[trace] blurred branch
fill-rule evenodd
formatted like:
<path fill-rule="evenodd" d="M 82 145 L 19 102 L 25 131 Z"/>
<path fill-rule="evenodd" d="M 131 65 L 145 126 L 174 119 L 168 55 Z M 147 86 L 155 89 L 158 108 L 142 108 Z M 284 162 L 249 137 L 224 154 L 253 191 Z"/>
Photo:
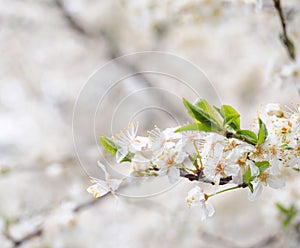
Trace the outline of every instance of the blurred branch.
<path fill-rule="evenodd" d="M 104 29 L 100 29 L 100 31 L 96 33 L 94 32 L 88 32 L 79 21 L 76 17 L 69 12 L 64 4 L 64 0 L 54 0 L 55 4 L 57 8 L 58 8 L 69 27 L 82 37 L 93 40 L 97 40 L 101 39 L 104 40 L 108 48 L 107 48 L 109 59 L 115 59 L 123 55 L 119 45 L 108 31 Z M 136 74 L 135 75 L 139 84 L 143 83 L 145 87 L 149 88 L 154 86 L 150 80 L 142 73 L 135 73 L 140 71 L 138 67 L 134 64 L 121 62 L 118 60 L 114 61 L 127 70 Z M 170 106 L 170 110 L 178 116 L 183 115 L 175 106 Z M 152 97 L 158 97 L 156 94 Z"/>
<path fill-rule="evenodd" d="M 233 241 L 225 238 L 221 236 L 217 236 L 217 235 L 206 232 L 203 233 L 203 238 L 210 239 L 208 240 L 214 241 L 220 244 L 222 244 L 222 247 L 239 248 L 255 248 L 272 247 L 273 244 L 277 242 L 278 242 L 279 236 L 278 238 L 278 234 L 274 234 L 267 237 L 249 246 L 243 246 L 239 245 Z"/>
<path fill-rule="evenodd" d="M 272 234 L 274 235 L 271 235 L 260 241 L 250 246 L 246 247 L 247 248 L 259 248 L 268 247 L 266 246 L 273 247 L 270 245 L 272 245 L 277 242 L 278 242 L 278 235 L 276 234 Z"/>
<path fill-rule="evenodd" d="M 294 44 L 290 37 L 288 36 L 287 29 L 286 21 L 284 16 L 281 4 L 281 0 L 273 0 L 274 6 L 279 16 L 282 28 L 282 34 L 280 35 L 280 39 L 281 39 L 286 49 L 291 60 L 295 60 L 296 58 L 296 53 Z"/>
<path fill-rule="evenodd" d="M 102 39 L 106 42 L 108 49 L 108 55 L 110 59 L 114 59 L 123 55 L 118 45 L 108 32 L 102 29 L 99 33 L 88 32 L 80 23 L 66 8 L 64 4 L 63 0 L 54 0 L 55 4 L 60 11 L 62 15 L 71 29 L 75 31 L 79 35 L 89 39 Z M 137 77 L 139 77 L 147 87 L 151 87 L 152 85 L 150 81 L 143 75 L 141 74 L 137 74 Z M 134 72 L 138 71 L 138 69 L 135 65 L 129 64 L 121 64 L 124 68 Z"/>
<path fill-rule="evenodd" d="M 77 32 L 81 35 L 86 36 L 91 36 L 82 26 L 78 24 L 77 20 L 69 13 L 65 7 L 63 1 L 61 0 L 55 0 L 54 2 L 58 8 L 61 12 L 67 22 L 71 28 Z"/>
<path fill-rule="evenodd" d="M 40 227 L 38 228 L 32 232 L 28 234 L 22 238 L 20 239 L 16 239 L 11 236 L 9 232 L 9 230 L 7 230 L 4 232 L 4 236 L 11 242 L 13 243 L 13 247 L 18 247 L 30 240 L 36 237 L 42 236 L 43 232 L 43 229 L 44 228 Z"/>
<path fill-rule="evenodd" d="M 222 244 L 222 247 L 224 248 L 228 247 L 233 248 L 241 248 L 241 246 L 240 246 L 234 242 L 221 236 L 217 236 L 217 235 L 206 232 L 203 233 L 203 238 L 205 239 L 209 239 L 210 241 L 214 241 L 218 243 L 218 244 Z"/>
<path fill-rule="evenodd" d="M 13 247 L 15 248 L 20 246 L 29 241 L 35 238 L 40 237 L 43 235 L 45 226 L 44 227 L 43 223 L 36 228 L 36 229 L 29 233 L 24 236 L 24 237 L 17 239 L 12 236 L 9 231 L 9 226 L 7 226 L 5 232 L 3 233 L 4 235 L 9 241 L 13 243 Z M 78 213 L 95 205 L 101 200 L 109 195 L 109 193 L 99 198 L 90 200 L 81 204 L 80 204 L 73 209 L 73 213 Z"/>

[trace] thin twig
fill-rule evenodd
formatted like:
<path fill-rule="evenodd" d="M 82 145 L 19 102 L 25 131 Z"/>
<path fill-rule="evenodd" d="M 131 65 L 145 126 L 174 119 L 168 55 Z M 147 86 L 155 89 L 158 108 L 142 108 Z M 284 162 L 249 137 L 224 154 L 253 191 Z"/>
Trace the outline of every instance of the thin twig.
<path fill-rule="evenodd" d="M 291 39 L 288 35 L 287 31 L 287 27 L 286 22 L 284 17 L 282 8 L 280 0 L 273 0 L 275 9 L 277 10 L 280 20 L 283 32 L 282 33 L 280 36 L 281 39 L 286 49 L 291 60 L 295 60 L 296 58 L 296 53 L 294 45 Z"/>

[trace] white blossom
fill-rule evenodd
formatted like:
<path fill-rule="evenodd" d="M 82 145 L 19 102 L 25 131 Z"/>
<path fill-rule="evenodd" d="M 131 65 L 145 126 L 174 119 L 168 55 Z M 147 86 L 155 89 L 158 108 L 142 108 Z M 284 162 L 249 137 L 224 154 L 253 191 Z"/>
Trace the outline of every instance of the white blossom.
<path fill-rule="evenodd" d="M 105 174 L 105 180 L 95 178 L 91 178 L 91 182 L 95 184 L 92 185 L 87 188 L 88 193 L 93 194 L 94 198 L 102 197 L 103 196 L 110 192 L 114 193 L 119 187 L 123 180 L 119 179 L 115 179 L 111 178 L 104 165 L 99 162 L 98 161 L 98 166 L 102 169 Z"/>
<path fill-rule="evenodd" d="M 207 201 L 207 196 L 202 190 L 199 186 L 197 186 L 193 188 L 188 192 L 188 196 L 186 197 L 186 201 L 189 207 L 193 207 L 198 206 L 200 207 L 200 210 L 201 220 L 203 220 L 214 215 L 215 211 L 213 206 L 209 203 Z"/>
<path fill-rule="evenodd" d="M 263 185 L 266 186 L 270 186 L 270 187 L 275 189 L 279 189 L 285 186 L 285 182 L 280 178 L 278 176 L 272 175 L 270 170 L 268 168 L 265 172 L 261 173 L 261 174 L 257 179 L 257 180 L 254 185 L 254 190 L 253 192 L 249 192 L 248 198 L 252 201 L 258 198 L 261 194 L 263 190 Z"/>
<path fill-rule="evenodd" d="M 142 149 L 143 148 L 147 146 L 148 139 L 144 137 L 137 136 L 137 133 L 138 125 L 135 126 L 133 123 L 129 123 L 128 128 L 118 134 L 115 139 L 118 149 L 116 155 L 116 159 L 118 163 L 122 161 L 128 154 L 129 152 L 134 153 L 137 151 L 141 151 Z"/>

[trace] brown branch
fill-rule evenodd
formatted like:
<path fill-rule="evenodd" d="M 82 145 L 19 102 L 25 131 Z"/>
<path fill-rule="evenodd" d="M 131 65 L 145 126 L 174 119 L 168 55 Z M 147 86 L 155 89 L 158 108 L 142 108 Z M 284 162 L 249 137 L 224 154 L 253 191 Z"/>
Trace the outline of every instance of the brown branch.
<path fill-rule="evenodd" d="M 184 169 L 181 168 L 180 171 L 180 176 L 186 178 L 191 181 L 198 181 L 211 184 L 213 185 L 215 184 L 214 182 L 207 179 L 204 175 L 202 170 L 200 170 L 196 173 L 198 174 L 193 174 L 188 172 Z M 221 178 L 220 179 L 219 185 L 224 185 L 228 184 L 232 180 L 232 176 L 230 176 Z M 241 187 L 243 187 L 242 185 Z"/>
<path fill-rule="evenodd" d="M 280 36 L 280 38 L 285 46 L 289 56 L 291 60 L 295 60 L 296 58 L 296 54 L 295 47 L 292 41 L 289 37 L 287 31 L 287 27 L 286 22 L 284 17 L 282 8 L 280 0 L 273 0 L 275 9 L 276 9 L 279 16 L 283 32 L 282 33 Z"/>

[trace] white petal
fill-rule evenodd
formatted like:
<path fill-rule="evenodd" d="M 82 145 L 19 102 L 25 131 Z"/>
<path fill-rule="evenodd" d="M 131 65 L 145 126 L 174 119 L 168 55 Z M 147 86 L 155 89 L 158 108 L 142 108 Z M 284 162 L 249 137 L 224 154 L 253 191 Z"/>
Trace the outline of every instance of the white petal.
<path fill-rule="evenodd" d="M 148 138 L 139 136 L 135 138 L 130 144 L 130 152 L 134 152 L 133 153 L 137 151 L 141 151 L 142 149 L 142 148 L 146 147 L 149 143 L 150 142 Z"/>
<path fill-rule="evenodd" d="M 107 182 L 111 191 L 116 191 L 119 187 L 120 185 L 123 181 L 124 180 L 116 179 L 109 179 Z"/>
<path fill-rule="evenodd" d="M 98 166 L 102 169 L 105 174 L 105 177 L 106 179 L 109 178 L 109 175 L 104 165 L 99 161 L 97 161 Z"/>
<path fill-rule="evenodd" d="M 258 176 L 260 172 L 258 167 L 253 163 L 255 162 L 249 161 L 249 163 L 251 174 L 253 177 Z"/>
<path fill-rule="evenodd" d="M 270 168 L 269 166 L 271 174 L 276 175 L 280 174 L 279 165 L 280 164 L 278 159 L 279 158 L 275 157 L 271 160 L 270 161 L 270 166 L 271 164 Z"/>
<path fill-rule="evenodd" d="M 179 169 L 174 166 L 173 166 L 169 168 L 168 173 L 168 178 L 171 184 L 176 183 L 180 178 L 180 173 Z"/>
<path fill-rule="evenodd" d="M 218 143 L 217 143 L 214 148 L 213 153 L 214 156 L 220 160 L 223 154 L 223 148 L 224 148 L 222 144 Z"/>
<path fill-rule="evenodd" d="M 261 194 L 263 190 L 263 186 L 261 182 L 258 182 L 258 183 L 254 185 L 254 190 L 253 194 L 252 192 L 249 192 L 248 197 L 249 200 L 252 201 L 256 200 Z"/>
<path fill-rule="evenodd" d="M 281 179 L 273 175 L 269 175 L 267 179 L 266 180 L 269 186 L 275 189 L 277 189 L 281 188 L 285 186 L 285 182 Z"/>
<path fill-rule="evenodd" d="M 224 171 L 227 176 L 237 176 L 239 174 L 240 170 L 240 166 L 236 164 L 229 164 L 225 167 Z"/>
<path fill-rule="evenodd" d="M 144 163 L 149 163 L 150 161 L 149 159 L 144 156 L 140 153 L 135 153 L 134 157 L 132 159 L 133 162 Z"/>
<path fill-rule="evenodd" d="M 128 150 L 124 149 L 118 149 L 116 155 L 116 159 L 117 163 L 119 163 L 123 160 L 121 159 L 124 159 L 128 153 Z"/>
<path fill-rule="evenodd" d="M 179 152 L 175 158 L 175 162 L 176 164 L 180 164 L 184 161 L 187 156 L 187 154 L 185 152 L 181 151 L 179 151 Z"/>
<path fill-rule="evenodd" d="M 89 187 L 88 186 L 87 192 L 91 194 L 96 198 L 100 197 L 108 193 L 109 191 L 108 187 L 104 185 L 99 185 L 101 184 L 98 183 L 94 184 Z"/>
<path fill-rule="evenodd" d="M 215 212 L 215 210 L 213 206 L 213 205 L 208 202 L 207 201 L 205 205 L 207 216 L 209 217 L 213 216 Z"/>

